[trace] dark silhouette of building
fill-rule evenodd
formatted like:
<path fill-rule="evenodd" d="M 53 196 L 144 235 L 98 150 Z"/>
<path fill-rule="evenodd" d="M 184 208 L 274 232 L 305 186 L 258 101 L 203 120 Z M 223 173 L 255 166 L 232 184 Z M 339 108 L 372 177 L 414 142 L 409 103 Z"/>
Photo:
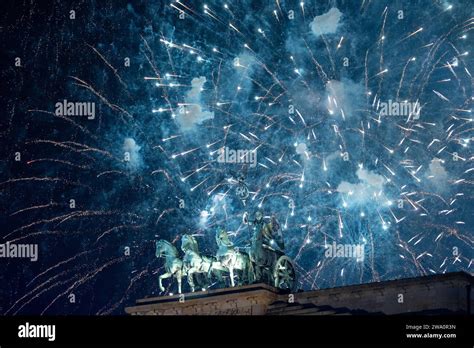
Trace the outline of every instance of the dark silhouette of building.
<path fill-rule="evenodd" d="M 156 297 L 137 300 L 136 305 L 125 309 L 127 314 L 136 315 L 321 315 L 426 314 L 472 314 L 473 297 L 472 288 L 474 278 L 471 274 L 463 272 L 443 274 L 340 287 L 310 291 L 304 291 L 293 293 L 287 293 L 264 284 L 258 284 L 177 295 Z"/>

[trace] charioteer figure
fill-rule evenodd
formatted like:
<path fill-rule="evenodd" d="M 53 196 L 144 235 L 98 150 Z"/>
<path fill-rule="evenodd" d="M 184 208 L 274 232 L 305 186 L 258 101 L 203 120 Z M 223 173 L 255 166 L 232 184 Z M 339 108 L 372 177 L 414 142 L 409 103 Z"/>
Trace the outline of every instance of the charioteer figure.
<path fill-rule="evenodd" d="M 284 244 L 280 226 L 275 216 L 271 217 L 270 222 L 265 223 L 264 217 L 262 211 L 257 211 L 253 220 L 247 220 L 248 225 L 253 226 L 253 229 L 250 251 L 250 256 L 252 261 L 255 265 L 255 275 L 256 281 L 268 281 L 271 279 L 271 275 L 267 271 L 271 265 L 275 262 L 275 259 L 278 254 L 284 254 Z"/>

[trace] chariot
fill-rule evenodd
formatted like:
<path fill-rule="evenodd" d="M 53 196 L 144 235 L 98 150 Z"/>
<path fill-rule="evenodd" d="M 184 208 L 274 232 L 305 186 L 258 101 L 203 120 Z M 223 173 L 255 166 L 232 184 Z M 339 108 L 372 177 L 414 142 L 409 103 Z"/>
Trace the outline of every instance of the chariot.
<path fill-rule="evenodd" d="M 252 261 L 254 269 L 258 270 L 260 268 L 262 270 L 256 272 L 256 281 L 263 282 L 280 289 L 292 291 L 296 290 L 297 280 L 295 267 L 293 262 L 284 252 L 266 245 L 262 245 L 262 250 L 263 258 L 258 261 Z M 257 275 L 260 271 L 260 279 Z"/>

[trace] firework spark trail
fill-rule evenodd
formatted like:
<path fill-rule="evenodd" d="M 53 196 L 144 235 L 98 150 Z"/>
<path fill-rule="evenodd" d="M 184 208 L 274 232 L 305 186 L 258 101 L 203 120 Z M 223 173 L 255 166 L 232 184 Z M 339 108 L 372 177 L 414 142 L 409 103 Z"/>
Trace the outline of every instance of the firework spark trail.
<path fill-rule="evenodd" d="M 45 208 L 58 206 L 60 204 L 53 202 L 51 202 L 47 204 L 33 206 L 21 209 L 14 212 L 10 214 L 10 216 L 14 216 L 14 215 L 28 211 Z"/>
<path fill-rule="evenodd" d="M 81 165 L 67 161 L 58 159 L 48 158 L 40 158 L 42 159 L 37 159 L 31 160 L 27 162 L 26 163 L 30 165 L 35 163 L 48 162 L 53 162 L 67 165 L 78 169 L 81 169 L 88 170 L 92 168 L 88 165 Z"/>
<path fill-rule="evenodd" d="M 73 182 L 62 178 L 52 177 L 27 177 L 23 178 L 15 178 L 7 180 L 3 182 L 0 182 L 0 186 L 12 183 L 29 182 L 54 182 L 52 183 L 60 182 L 67 183 L 65 184 L 84 187 L 90 189 L 90 187 L 86 185 L 84 185 L 78 182 Z"/>
<path fill-rule="evenodd" d="M 429 71 L 429 64 L 433 59 L 435 55 L 448 38 L 455 30 L 459 30 L 460 25 L 458 24 L 452 28 L 445 34 L 436 40 L 436 43 L 431 47 L 427 57 L 423 63 L 422 67 L 423 67 L 419 74 L 415 77 L 413 81 L 418 79 L 421 75 L 421 83 L 417 93 L 418 98 L 422 94 L 436 65 L 440 63 L 441 57 L 436 63 L 432 65 L 431 69 Z M 414 82 L 412 84 L 410 87 L 410 92 L 411 92 Z M 448 53 L 446 52 L 442 56 Z"/>
<path fill-rule="evenodd" d="M 170 208 L 168 209 L 167 209 L 161 212 L 156 221 L 155 220 L 155 225 L 157 225 L 163 217 L 165 215 L 170 213 L 175 210 L 177 209 L 173 208 Z"/>
<path fill-rule="evenodd" d="M 408 59 L 403 68 L 399 83 L 396 95 L 396 100 L 398 101 L 399 99 L 400 91 L 402 88 L 403 83 L 406 71 L 407 68 L 410 62 L 414 62 L 416 59 L 417 58 L 413 57 L 409 59 Z"/>
<path fill-rule="evenodd" d="M 84 251 L 75 255 L 72 257 L 65 260 L 61 261 L 55 265 L 50 267 L 38 274 L 28 283 L 27 282 L 27 287 L 29 286 L 36 281 L 36 279 L 40 278 L 41 277 L 47 273 L 59 267 L 77 259 L 78 258 L 84 255 L 85 255 L 98 252 L 101 249 L 96 249 L 94 250 Z"/>
<path fill-rule="evenodd" d="M 14 315 L 20 312 L 23 308 L 36 299 L 37 299 L 43 294 L 47 293 L 53 289 L 59 287 L 72 281 L 77 278 L 80 278 L 80 274 L 76 274 L 83 266 L 87 266 L 87 264 L 80 264 L 79 266 L 73 267 L 56 274 L 39 284 L 34 288 L 26 293 L 20 298 L 15 301 L 10 308 L 6 310 L 5 315 L 12 311 L 18 303 L 32 295 L 30 299 L 25 302 L 12 313 Z M 64 264 L 69 262 L 75 259 L 80 255 L 85 255 L 91 252 L 79 253 L 70 259 L 62 262 L 59 264 Z M 64 276 L 68 275 L 71 273 L 76 273 L 72 278 L 61 281 L 58 280 Z M 43 275 L 52 269 L 57 268 L 54 266 L 45 271 L 40 275 Z M 48 287 L 45 287 L 49 284 L 53 284 Z M 97 251 L 101 249 L 99 249 L 92 251 Z M 31 280 L 30 284 L 33 282 Z M 37 279 L 38 277 L 34 278 Z"/>
<path fill-rule="evenodd" d="M 81 233 L 82 231 L 61 230 L 43 230 L 41 231 L 28 233 L 18 237 L 11 239 L 8 240 L 8 242 L 13 243 L 15 243 L 19 241 L 31 238 L 41 236 L 55 235 L 62 236 L 66 236 L 71 235 L 77 233 Z"/>
<path fill-rule="evenodd" d="M 58 222 L 57 225 L 58 225 L 70 219 L 70 218 L 96 216 L 110 215 L 117 214 L 116 212 L 108 211 L 75 211 L 62 215 L 61 215 L 48 219 L 44 219 L 38 220 L 22 226 L 5 235 L 4 238 L 5 239 L 12 235 L 32 227 L 45 224 L 54 222 Z"/>
<path fill-rule="evenodd" d="M 86 45 L 92 49 L 104 62 L 112 71 L 117 78 L 125 89 L 128 89 L 128 87 L 121 77 L 118 73 L 118 69 L 114 68 L 110 62 L 94 47 L 93 46 L 86 43 Z"/>
<path fill-rule="evenodd" d="M 58 147 L 66 149 L 82 155 L 84 156 L 88 159 L 94 162 L 94 158 L 84 153 L 83 151 L 76 148 L 70 145 L 69 146 L 69 141 L 65 142 L 61 142 L 52 140 L 38 139 L 39 140 L 34 140 L 26 142 L 25 141 L 25 145 L 36 144 L 49 144 Z"/>
<path fill-rule="evenodd" d="M 128 112 L 119 106 L 111 103 L 110 101 L 101 94 L 94 89 L 91 85 L 75 76 L 69 76 L 75 81 L 76 86 L 82 87 L 90 91 L 100 99 L 104 104 L 108 106 L 111 110 L 119 112 L 120 115 L 123 122 L 126 123 L 131 120 L 133 120 L 133 116 Z M 128 119 L 123 118 L 123 115 L 127 116 Z"/>
<path fill-rule="evenodd" d="M 55 117 L 65 120 L 81 130 L 83 132 L 90 136 L 92 138 L 96 140 L 99 139 L 95 135 L 91 133 L 88 129 L 74 121 L 67 117 L 62 115 L 57 115 L 53 112 L 45 110 L 37 109 L 29 109 L 28 112 L 35 113 L 35 112 L 47 114 L 52 115 Z"/>
<path fill-rule="evenodd" d="M 122 171 L 116 170 L 112 170 L 108 171 L 105 171 L 98 174 L 97 175 L 96 177 L 98 178 L 104 175 L 115 174 L 121 174 L 127 176 L 128 176 L 128 174 Z"/>
<path fill-rule="evenodd" d="M 71 292 L 74 289 L 82 285 L 91 279 L 92 279 L 105 269 L 115 264 L 123 261 L 128 257 L 123 256 L 119 258 L 117 258 L 107 262 L 93 271 L 86 274 L 86 275 L 82 276 L 70 286 L 63 292 L 58 295 L 45 307 L 41 313 L 42 316 L 57 300 Z"/>
<path fill-rule="evenodd" d="M 12 313 L 12 315 L 16 315 L 26 306 L 32 302 L 37 299 L 43 294 L 47 293 L 56 287 L 60 287 L 75 279 L 80 277 L 80 275 L 77 275 L 70 279 L 63 281 L 55 280 L 62 276 L 68 274 L 70 271 L 63 271 L 48 279 L 45 282 L 41 283 L 36 287 L 30 291 L 25 293 L 22 297 L 16 300 L 10 308 L 5 311 L 5 314 Z M 17 308 L 12 312 L 15 307 L 22 301 L 30 296 L 32 296 L 31 298 L 24 302 Z M 45 286 L 52 282 L 52 286 L 46 287 Z M 37 291 L 44 287 L 45 288 L 38 292 Z"/>
<path fill-rule="evenodd" d="M 123 257 L 114 259 L 97 268 L 83 276 L 76 274 L 71 278 L 63 281 L 59 281 L 60 278 L 71 273 L 78 273 L 78 267 L 68 269 L 59 273 L 39 284 L 16 301 L 5 313 L 6 314 L 13 310 L 13 308 L 23 300 L 31 296 L 33 296 L 14 311 L 15 315 L 31 302 L 55 288 L 60 287 L 72 281 L 76 280 L 74 284 L 70 288 L 70 289 L 80 285 L 86 282 L 94 277 L 104 269 L 116 263 L 124 261 L 127 257 Z M 100 247 L 97 249 L 81 252 L 66 260 L 64 260 L 40 273 L 27 284 L 27 286 L 31 285 L 34 281 L 49 272 L 61 266 L 71 262 L 81 257 L 82 256 L 94 253 L 98 253 L 104 247 Z M 47 310 L 55 301 L 70 291 L 68 290 L 64 293 L 59 295 L 45 308 L 43 312 Z M 53 284 L 48 287 L 45 287 L 49 284 Z M 82 266 L 87 266 L 87 264 L 83 264 Z"/>
<path fill-rule="evenodd" d="M 159 173 L 163 174 L 166 178 L 169 183 L 172 183 L 173 181 L 171 177 L 171 176 L 166 169 L 158 169 L 153 171 L 152 170 L 151 175 L 153 175 Z"/>
<path fill-rule="evenodd" d="M 153 70 L 154 71 L 157 78 L 161 79 L 159 70 L 156 66 L 154 57 L 153 52 L 150 47 L 147 40 L 141 35 L 140 36 L 141 38 L 144 43 L 145 47 L 149 53 L 152 58 L 150 58 L 144 51 L 143 53 Z M 169 96 L 166 89 L 164 89 L 163 97 L 165 100 L 168 106 L 169 110 L 173 110 Z M 174 75 L 176 75 L 175 71 L 169 50 L 167 45 L 165 45 L 165 46 L 167 50 L 167 54 L 172 68 L 173 74 Z"/>
<path fill-rule="evenodd" d="M 80 153 L 89 152 L 96 152 L 100 154 L 104 155 L 112 159 L 114 159 L 118 160 L 118 158 L 114 156 L 108 151 L 90 146 L 88 145 L 75 142 L 71 141 L 66 141 L 62 144 L 69 145 L 73 145 L 78 147 L 82 149 L 78 150 L 80 149 L 76 150 Z"/>
<path fill-rule="evenodd" d="M 121 229 L 141 229 L 145 227 L 144 225 L 121 225 L 119 226 L 115 226 L 105 231 L 96 239 L 96 244 L 101 239 L 107 235 L 113 232 L 119 231 Z"/>
<path fill-rule="evenodd" d="M 142 278 L 150 273 L 148 269 L 144 269 L 146 270 L 141 270 L 140 272 L 133 276 L 133 277 L 130 281 L 129 285 L 126 290 L 125 290 L 121 299 L 114 304 L 112 305 L 107 305 L 105 306 L 96 313 L 96 315 L 111 315 L 127 298 L 130 294 L 130 291 L 132 288 L 138 281 L 142 280 Z"/>

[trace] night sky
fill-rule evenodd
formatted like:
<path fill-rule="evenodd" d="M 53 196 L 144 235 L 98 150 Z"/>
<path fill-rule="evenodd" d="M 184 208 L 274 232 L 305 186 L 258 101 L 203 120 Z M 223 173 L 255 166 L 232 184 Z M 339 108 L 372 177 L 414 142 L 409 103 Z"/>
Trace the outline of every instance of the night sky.
<path fill-rule="evenodd" d="M 474 8 L 471 1 L 377 1 L 373 0 L 309 1 L 88 1 L 2 1 L 0 15 L 1 108 L 0 129 L 0 243 L 38 244 L 38 259 L 0 258 L 0 314 L 124 314 L 123 308 L 137 299 L 158 294 L 157 275 L 163 271 L 163 260 L 155 258 L 155 240 L 166 239 L 178 246 L 181 234 L 194 234 L 204 255 L 216 253 L 215 233 L 218 227 L 225 228 L 236 246 L 247 246 L 251 232 L 241 217 L 259 211 L 280 221 L 287 254 L 296 262 L 299 289 L 308 290 L 458 271 L 473 272 L 473 158 L 472 94 Z M 363 245 L 364 257 L 327 257 L 325 245 Z M 93 105 L 94 114 L 62 113 L 56 104 L 65 102 Z M 256 155 L 240 161 L 219 160 L 220 151 L 252 151 Z M 390 108 L 392 104 L 420 106 L 419 114 Z M 242 184 L 250 190 L 244 204 L 238 194 Z M 167 281 L 168 292 L 177 289 Z"/>

